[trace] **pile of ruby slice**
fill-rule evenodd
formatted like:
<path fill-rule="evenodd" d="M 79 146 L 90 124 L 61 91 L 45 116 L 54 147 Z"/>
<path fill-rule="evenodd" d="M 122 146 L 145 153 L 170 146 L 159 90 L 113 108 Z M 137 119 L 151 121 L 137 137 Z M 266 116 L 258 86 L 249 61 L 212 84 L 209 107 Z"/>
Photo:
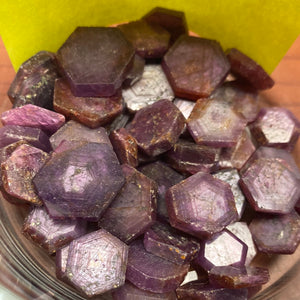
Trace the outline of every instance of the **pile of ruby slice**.
<path fill-rule="evenodd" d="M 291 154 L 300 135 L 300 123 L 291 112 L 283 108 L 260 108 L 258 91 L 273 87 L 274 82 L 261 66 L 235 48 L 224 52 L 219 43 L 213 40 L 189 36 L 184 13 L 156 7 L 140 20 L 114 27 L 78 27 L 55 54 L 45 51 L 37 53 L 21 66 L 8 92 L 14 108 L 1 114 L 3 126 L 0 130 L 1 193 L 5 199 L 14 204 L 32 206 L 23 226 L 25 236 L 56 257 L 58 278 L 72 286 L 86 298 L 112 291 L 112 299 L 247 299 L 269 280 L 269 270 L 253 266 L 252 261 L 258 251 L 271 254 L 293 254 L 300 241 L 300 172 Z"/>

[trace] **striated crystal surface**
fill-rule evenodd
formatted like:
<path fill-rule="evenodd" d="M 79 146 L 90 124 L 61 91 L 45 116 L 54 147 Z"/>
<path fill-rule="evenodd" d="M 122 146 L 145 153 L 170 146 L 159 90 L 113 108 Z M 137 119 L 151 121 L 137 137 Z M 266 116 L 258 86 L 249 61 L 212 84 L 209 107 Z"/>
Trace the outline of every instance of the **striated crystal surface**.
<path fill-rule="evenodd" d="M 174 94 L 172 89 L 162 69 L 161 65 L 155 64 L 150 64 L 145 66 L 141 79 L 131 86 L 122 90 L 122 95 L 127 107 L 131 112 L 135 112 L 162 99 L 174 100 Z"/>
<path fill-rule="evenodd" d="M 75 96 L 92 97 L 104 97 L 114 95 L 120 87 L 132 65 L 134 57 L 134 49 L 130 42 L 126 40 L 123 34 L 118 28 L 100 27 L 77 27 L 57 52 L 57 58 L 60 66 L 70 86 L 72 91 Z"/>
<path fill-rule="evenodd" d="M 44 207 L 34 207 L 31 211 L 25 220 L 23 226 L 23 234 L 28 238 L 35 242 L 39 246 L 47 250 L 49 254 L 55 253 L 57 249 L 59 249 L 69 244 L 73 240 L 85 234 L 86 230 L 86 226 L 85 222 L 76 220 L 53 220 L 49 215 Z"/>
<path fill-rule="evenodd" d="M 133 65 L 126 77 L 126 78 L 123 83 L 123 87 L 124 85 L 126 87 L 131 86 L 141 79 L 144 69 L 145 65 L 145 61 L 143 58 L 136 54 L 134 57 Z"/>
<path fill-rule="evenodd" d="M 122 113 L 123 107 L 121 92 L 119 91 L 114 95 L 107 97 L 82 97 L 74 96 L 71 91 L 65 79 L 58 79 L 55 83 L 53 104 L 54 110 L 58 112 L 63 114 L 70 119 L 77 121 L 91 128 L 96 128 L 104 125 L 110 122 L 117 116 Z"/>
<path fill-rule="evenodd" d="M 150 24 L 143 20 L 138 20 L 127 23 L 119 25 L 118 27 L 123 33 L 126 39 L 131 42 L 137 54 L 144 58 L 161 58 L 167 51 L 169 47 L 170 36 L 169 32 L 162 27 L 156 24 Z"/>
<path fill-rule="evenodd" d="M 215 97 L 210 99 L 202 99 L 198 100 L 191 114 L 187 121 L 187 127 L 189 131 L 196 143 L 216 147 L 232 147 L 236 145 L 240 136 L 247 124 L 247 121 L 239 114 L 234 111 L 228 102 L 227 102 L 221 97 Z"/>
<path fill-rule="evenodd" d="M 26 105 L 12 109 L 6 111 L 1 114 L 1 122 L 5 125 L 17 125 L 27 127 L 32 127 L 41 129 L 44 132 L 49 135 L 51 135 L 57 131 L 65 122 L 65 116 L 61 114 L 51 111 L 35 105 L 30 104 L 26 104 Z"/>
<path fill-rule="evenodd" d="M 136 170 L 136 169 L 128 165 L 122 165 L 123 172 L 126 178 L 126 182 L 112 203 L 104 213 L 99 222 L 99 226 L 105 229 L 126 243 L 130 242 L 137 237 L 145 232 L 154 222 L 156 218 L 156 200 L 157 186 L 155 182 Z"/>
<path fill-rule="evenodd" d="M 229 71 L 230 67 L 229 63 L 219 43 L 213 40 L 183 35 L 177 39 L 177 40 L 163 58 L 162 66 L 173 89 L 176 97 L 194 100 L 205 97 L 209 97 L 213 90 L 224 81 Z"/>
<path fill-rule="evenodd" d="M 16 148 L 12 153 L 1 165 L 1 169 L 3 185 L 5 192 L 12 196 L 21 200 L 25 203 L 30 203 L 36 205 L 41 205 L 42 203 L 40 198 L 37 194 L 32 183 L 32 179 L 44 164 L 48 158 L 48 154 L 39 149 L 26 144 L 23 144 Z"/>
<path fill-rule="evenodd" d="M 259 216 L 253 219 L 249 226 L 251 232 L 255 243 L 259 251 L 267 253 L 286 254 L 293 254 L 297 247 L 300 242 L 300 217 L 294 210 L 290 213 L 285 215 Z"/>
<path fill-rule="evenodd" d="M 52 109 L 52 105 L 54 85 L 56 78 L 58 78 L 58 72 L 55 60 L 55 56 L 52 52 L 42 51 L 36 54 L 23 63 L 19 69 L 14 80 L 9 88 L 8 95 L 14 107 L 19 107 L 28 104 L 33 104 L 45 108 Z"/>
<path fill-rule="evenodd" d="M 139 171 L 156 182 L 158 186 L 157 212 L 158 216 L 164 220 L 168 220 L 168 215 L 166 206 L 165 195 L 167 189 L 183 180 L 184 176 L 180 174 L 168 166 L 164 163 L 160 161 L 155 161 L 157 162 L 150 163 L 142 166 L 138 168 Z"/>
<path fill-rule="evenodd" d="M 112 131 L 117 130 L 126 126 L 130 118 L 130 115 L 126 112 L 123 111 L 122 114 L 121 114 L 114 119 L 111 123 L 106 126 L 105 127 L 107 131 L 107 132 L 109 135 Z"/>
<path fill-rule="evenodd" d="M 137 167 L 138 165 L 138 148 L 137 143 L 134 137 L 130 135 L 126 129 L 124 128 L 120 128 L 120 129 L 112 131 L 109 136 L 111 142 L 114 150 L 121 164 L 127 164 L 133 167 Z"/>
<path fill-rule="evenodd" d="M 292 151 L 299 137 L 300 133 L 300 123 L 292 113 L 288 110 L 284 108 L 278 107 L 273 107 L 271 108 L 263 108 L 261 109 L 255 122 L 250 125 L 250 129 L 252 134 L 258 143 L 261 145 L 285 149 L 289 151 Z"/>
<path fill-rule="evenodd" d="M 23 140 L 35 147 L 47 152 L 50 152 L 52 149 L 51 145 L 49 141 L 49 137 L 41 130 L 39 128 L 25 127 L 17 125 L 8 125 L 0 128 L 0 149 L 10 144 Z"/>
<path fill-rule="evenodd" d="M 236 209 L 238 214 L 240 220 L 245 209 L 246 201 L 244 196 L 239 186 L 239 182 L 240 178 L 239 174 L 236 169 L 227 169 L 216 172 L 213 175 L 214 178 L 217 178 L 229 184 L 231 188 L 234 197 Z"/>
<path fill-rule="evenodd" d="M 200 244 L 197 240 L 175 230 L 171 227 L 163 223 L 155 223 L 151 228 L 147 230 L 144 236 L 144 246 L 147 251 L 155 255 L 163 258 L 177 264 L 186 264 L 190 262 L 196 255 L 200 248 Z"/>
<path fill-rule="evenodd" d="M 195 105 L 195 103 L 194 101 L 184 100 L 186 99 L 175 98 L 175 100 L 173 102 L 179 109 L 182 113 L 186 119 L 188 119 Z"/>
<path fill-rule="evenodd" d="M 241 267 L 245 265 L 245 262 L 248 248 L 246 244 L 229 231 L 225 229 L 223 231 L 215 235 L 211 239 L 201 241 L 200 250 L 194 262 L 199 265 L 206 270 L 210 270 L 216 266 L 234 266 Z"/>
<path fill-rule="evenodd" d="M 248 82 L 255 88 L 259 90 L 270 89 L 274 84 L 274 82 L 270 76 L 266 73 L 264 69 L 253 60 L 246 55 L 235 48 L 231 48 L 226 51 L 227 57 L 230 63 L 231 67 L 231 72 L 238 77 L 240 77 Z"/>
<path fill-rule="evenodd" d="M 32 180 L 39 196 L 45 205 L 51 217 L 58 218 L 84 218 L 93 221 L 97 221 L 103 211 L 107 208 L 122 186 L 124 182 L 124 176 L 120 165 L 115 154 L 110 146 L 106 144 L 92 143 L 87 142 L 69 150 L 58 153 L 52 156 Z"/>
<path fill-rule="evenodd" d="M 55 257 L 56 267 L 56 277 L 59 279 L 63 281 L 65 281 L 67 280 L 66 269 L 67 262 L 69 250 L 69 245 L 66 246 L 57 250 L 56 253 Z"/>
<path fill-rule="evenodd" d="M 82 292 L 89 297 L 96 295 L 102 294 L 110 290 L 122 286 L 125 282 L 125 276 L 128 253 L 128 246 L 112 235 L 101 228 L 100 230 L 89 233 L 71 242 L 69 252 L 66 269 L 67 279 L 73 284 L 75 288 Z"/>
<path fill-rule="evenodd" d="M 170 42 L 174 43 L 179 36 L 183 34 L 188 34 L 188 30 L 185 16 L 184 12 L 160 7 L 155 7 L 142 18 L 151 24 L 155 24 L 159 25 L 167 30 L 171 35 Z"/>
<path fill-rule="evenodd" d="M 183 231 L 196 236 L 200 238 L 204 238 L 222 230 L 227 225 L 237 220 L 238 216 L 235 206 L 234 197 L 229 184 L 214 178 L 209 174 L 201 172 L 198 172 L 170 188 L 166 193 L 166 199 L 168 212 L 171 225 L 176 228 Z"/>
<path fill-rule="evenodd" d="M 139 147 L 149 156 L 155 156 L 167 151 L 175 144 L 184 127 L 185 123 L 184 117 L 177 107 L 170 101 L 163 99 L 138 111 L 132 121 L 127 127 L 128 131 L 137 141 Z"/>
<path fill-rule="evenodd" d="M 137 240 L 132 243 L 129 248 L 128 261 L 126 273 L 126 279 L 139 288 L 156 293 L 163 293 L 175 290 L 183 280 L 189 269 L 189 264 L 181 265 L 175 264 L 169 261 L 154 255 L 146 251 L 141 240 Z"/>

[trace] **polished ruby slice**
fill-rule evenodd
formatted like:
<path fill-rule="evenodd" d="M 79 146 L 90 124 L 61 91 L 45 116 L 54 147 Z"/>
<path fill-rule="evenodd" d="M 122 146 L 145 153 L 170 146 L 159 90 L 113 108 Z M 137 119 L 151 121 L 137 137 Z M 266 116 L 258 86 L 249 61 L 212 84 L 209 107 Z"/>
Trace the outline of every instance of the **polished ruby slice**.
<path fill-rule="evenodd" d="M 153 9 L 142 18 L 151 24 L 156 24 L 161 26 L 167 30 L 171 35 L 171 40 L 169 42 L 174 43 L 177 38 L 181 35 L 184 34 L 188 34 L 188 29 L 186 20 L 184 12 L 160 7 L 156 7 Z"/>
<path fill-rule="evenodd" d="M 290 213 L 285 215 L 277 215 L 257 217 L 252 220 L 249 227 L 258 250 L 267 253 L 286 254 L 290 254 L 294 253 L 298 246 L 300 242 L 300 217 L 294 210 Z"/>
<path fill-rule="evenodd" d="M 6 111 L 1 114 L 1 122 L 5 125 L 17 125 L 27 127 L 31 127 L 38 128 L 49 135 L 51 135 L 57 131 L 65 122 L 65 116 L 61 114 L 51 111 L 35 105 L 30 104 L 26 104 L 25 106 L 19 107 Z"/>
<path fill-rule="evenodd" d="M 74 220 L 53 220 L 49 215 L 44 207 L 37 207 L 32 209 L 32 210 L 27 217 L 23 225 L 23 232 L 26 237 L 30 239 L 38 245 L 48 251 L 49 254 L 53 254 L 59 249 L 67 245 L 73 240 L 85 234 L 86 230 L 86 223 L 82 221 Z"/>
<path fill-rule="evenodd" d="M 58 75 L 57 67 L 55 61 L 55 56 L 52 52 L 42 51 L 36 54 L 23 63 L 19 69 L 14 80 L 9 88 L 8 95 L 14 107 L 19 107 L 28 104 L 32 104 L 50 109 L 52 109 L 54 83 Z"/>
<path fill-rule="evenodd" d="M 139 20 L 119 25 L 118 27 L 123 33 L 127 40 L 131 42 L 137 54 L 144 58 L 161 58 L 167 51 L 169 47 L 170 36 L 169 32 L 162 27 L 158 25 L 154 24 L 150 24 L 143 20 Z"/>
<path fill-rule="evenodd" d="M 189 269 L 189 264 L 181 265 L 176 264 L 147 252 L 144 247 L 142 241 L 138 240 L 133 242 L 129 247 L 128 262 L 126 273 L 126 279 L 139 288 L 156 293 L 163 293 L 175 290 L 183 280 Z"/>
<path fill-rule="evenodd" d="M 88 97 L 104 97 L 114 95 L 121 86 L 129 71 L 132 65 L 134 57 L 134 49 L 130 42 L 126 40 L 122 32 L 117 28 L 95 27 L 77 27 L 57 52 L 57 59 L 70 85 L 73 94 L 77 96 Z"/>
<path fill-rule="evenodd" d="M 58 218 L 84 218 L 93 221 L 97 221 L 103 211 L 107 208 L 122 186 L 124 182 L 124 176 L 116 156 L 111 147 L 107 144 L 91 143 L 86 143 L 53 155 L 36 175 L 33 180 L 37 193 L 44 203 L 51 217 Z"/>
<path fill-rule="evenodd" d="M 109 136 L 111 142 L 114 150 L 121 164 L 127 164 L 133 167 L 137 167 L 138 165 L 138 148 L 137 143 L 134 137 L 130 135 L 126 129 L 125 128 L 121 128 L 118 130 L 112 131 Z"/>
<path fill-rule="evenodd" d="M 99 226 L 105 229 L 117 237 L 124 242 L 128 243 L 146 231 L 154 222 L 156 218 L 156 199 L 157 187 L 156 183 L 129 165 L 122 165 L 123 172 L 126 178 L 126 182 L 118 194 L 99 221 Z"/>
<path fill-rule="evenodd" d="M 192 100 L 196 100 L 202 98 L 209 97 L 213 90 L 224 81 L 229 71 L 230 67 L 229 63 L 219 43 L 213 40 L 182 35 L 172 46 L 163 58 L 162 66 L 171 85 L 175 93 L 176 97 L 180 97 Z"/>
<path fill-rule="evenodd" d="M 73 284 L 75 288 L 82 292 L 89 297 L 96 295 L 102 294 L 108 291 L 122 286 L 125 282 L 125 274 L 128 255 L 128 246 L 112 235 L 104 230 L 102 229 L 85 235 L 75 240 L 70 244 L 66 270 L 67 279 Z"/>
<path fill-rule="evenodd" d="M 167 192 L 166 195 L 167 206 L 171 225 L 176 228 L 201 238 L 204 238 L 222 230 L 224 227 L 238 219 L 238 215 L 236 209 L 233 194 L 229 185 L 207 173 L 198 172 L 170 188 Z"/>
<path fill-rule="evenodd" d="M 134 57 L 133 65 L 125 79 L 122 85 L 126 87 L 131 86 L 141 79 L 144 69 L 145 65 L 145 61 L 143 58 L 136 54 Z"/>
<path fill-rule="evenodd" d="M 161 100 L 142 109 L 137 112 L 132 122 L 127 127 L 129 132 L 137 141 L 139 147 L 149 156 L 155 156 L 167 151 L 175 144 L 185 125 L 185 118 L 176 106 L 170 100 Z"/>
<path fill-rule="evenodd" d="M 270 89 L 274 84 L 273 79 L 266 73 L 264 69 L 253 60 L 246 55 L 235 48 L 231 48 L 226 51 L 227 56 L 231 66 L 231 72 L 235 75 L 245 80 L 251 84 L 255 88 L 259 90 Z"/>
<path fill-rule="evenodd" d="M 58 79 L 55 83 L 53 104 L 54 110 L 58 112 L 63 114 L 70 119 L 77 121 L 91 128 L 96 128 L 104 125 L 111 122 L 112 120 L 122 112 L 123 108 L 121 93 L 120 91 L 114 95 L 109 97 L 78 97 L 73 95 L 65 79 Z"/>
<path fill-rule="evenodd" d="M 34 187 L 32 183 L 33 178 L 44 164 L 48 158 L 48 154 L 39 149 L 26 144 L 18 146 L 7 159 L 1 164 L 1 169 L 3 185 L 5 192 L 12 196 L 21 200 L 25 203 L 28 203 L 36 205 L 42 205 L 42 201 L 37 194 Z"/>

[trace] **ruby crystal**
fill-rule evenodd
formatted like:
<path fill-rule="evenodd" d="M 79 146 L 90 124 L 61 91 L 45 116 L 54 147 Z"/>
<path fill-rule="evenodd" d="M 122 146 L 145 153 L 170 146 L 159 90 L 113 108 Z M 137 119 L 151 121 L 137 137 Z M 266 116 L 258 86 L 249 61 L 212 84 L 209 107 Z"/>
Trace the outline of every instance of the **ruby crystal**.
<path fill-rule="evenodd" d="M 136 54 L 134 57 L 133 65 L 126 77 L 126 78 L 123 83 L 123 86 L 127 87 L 131 86 L 141 79 L 144 69 L 145 65 L 145 61 L 143 58 Z"/>
<path fill-rule="evenodd" d="M 173 102 L 179 109 L 182 113 L 186 119 L 188 119 L 195 105 L 195 103 L 194 101 L 184 100 L 186 99 L 175 98 L 175 100 Z"/>
<path fill-rule="evenodd" d="M 57 250 L 56 253 L 55 257 L 56 265 L 56 275 L 58 279 L 65 281 L 67 281 L 66 267 L 67 263 L 68 256 L 69 250 L 69 245 L 66 246 Z"/>
<path fill-rule="evenodd" d="M 126 40 L 122 32 L 117 28 L 95 27 L 77 27 L 57 52 L 57 58 L 66 78 L 70 85 L 72 91 L 75 96 L 84 97 L 104 97 L 114 95 L 121 86 L 128 72 L 132 65 L 134 57 L 134 50 L 130 42 Z"/>

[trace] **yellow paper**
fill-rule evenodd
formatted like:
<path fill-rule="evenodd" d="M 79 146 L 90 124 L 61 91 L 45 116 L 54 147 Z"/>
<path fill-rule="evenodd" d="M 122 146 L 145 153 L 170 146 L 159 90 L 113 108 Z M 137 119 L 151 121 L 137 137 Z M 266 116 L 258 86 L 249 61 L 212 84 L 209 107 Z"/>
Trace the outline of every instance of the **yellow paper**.
<path fill-rule="evenodd" d="M 184 11 L 188 22 L 189 28 L 203 37 L 219 40 L 225 50 L 230 47 L 236 47 L 254 59 L 266 69 L 270 74 L 300 33 L 300 0 L 198 0 L 194 1 L 182 0 L 147 1 L 113 0 L 106 1 L 96 0 L 50 0 L 46 1 L 38 0 L 0 0 L 0 34 L 4 42 L 13 65 L 16 70 L 22 62 L 40 50 L 56 51 L 64 41 L 77 26 L 104 26 L 128 20 L 138 19 L 155 6 L 160 6 Z"/>

